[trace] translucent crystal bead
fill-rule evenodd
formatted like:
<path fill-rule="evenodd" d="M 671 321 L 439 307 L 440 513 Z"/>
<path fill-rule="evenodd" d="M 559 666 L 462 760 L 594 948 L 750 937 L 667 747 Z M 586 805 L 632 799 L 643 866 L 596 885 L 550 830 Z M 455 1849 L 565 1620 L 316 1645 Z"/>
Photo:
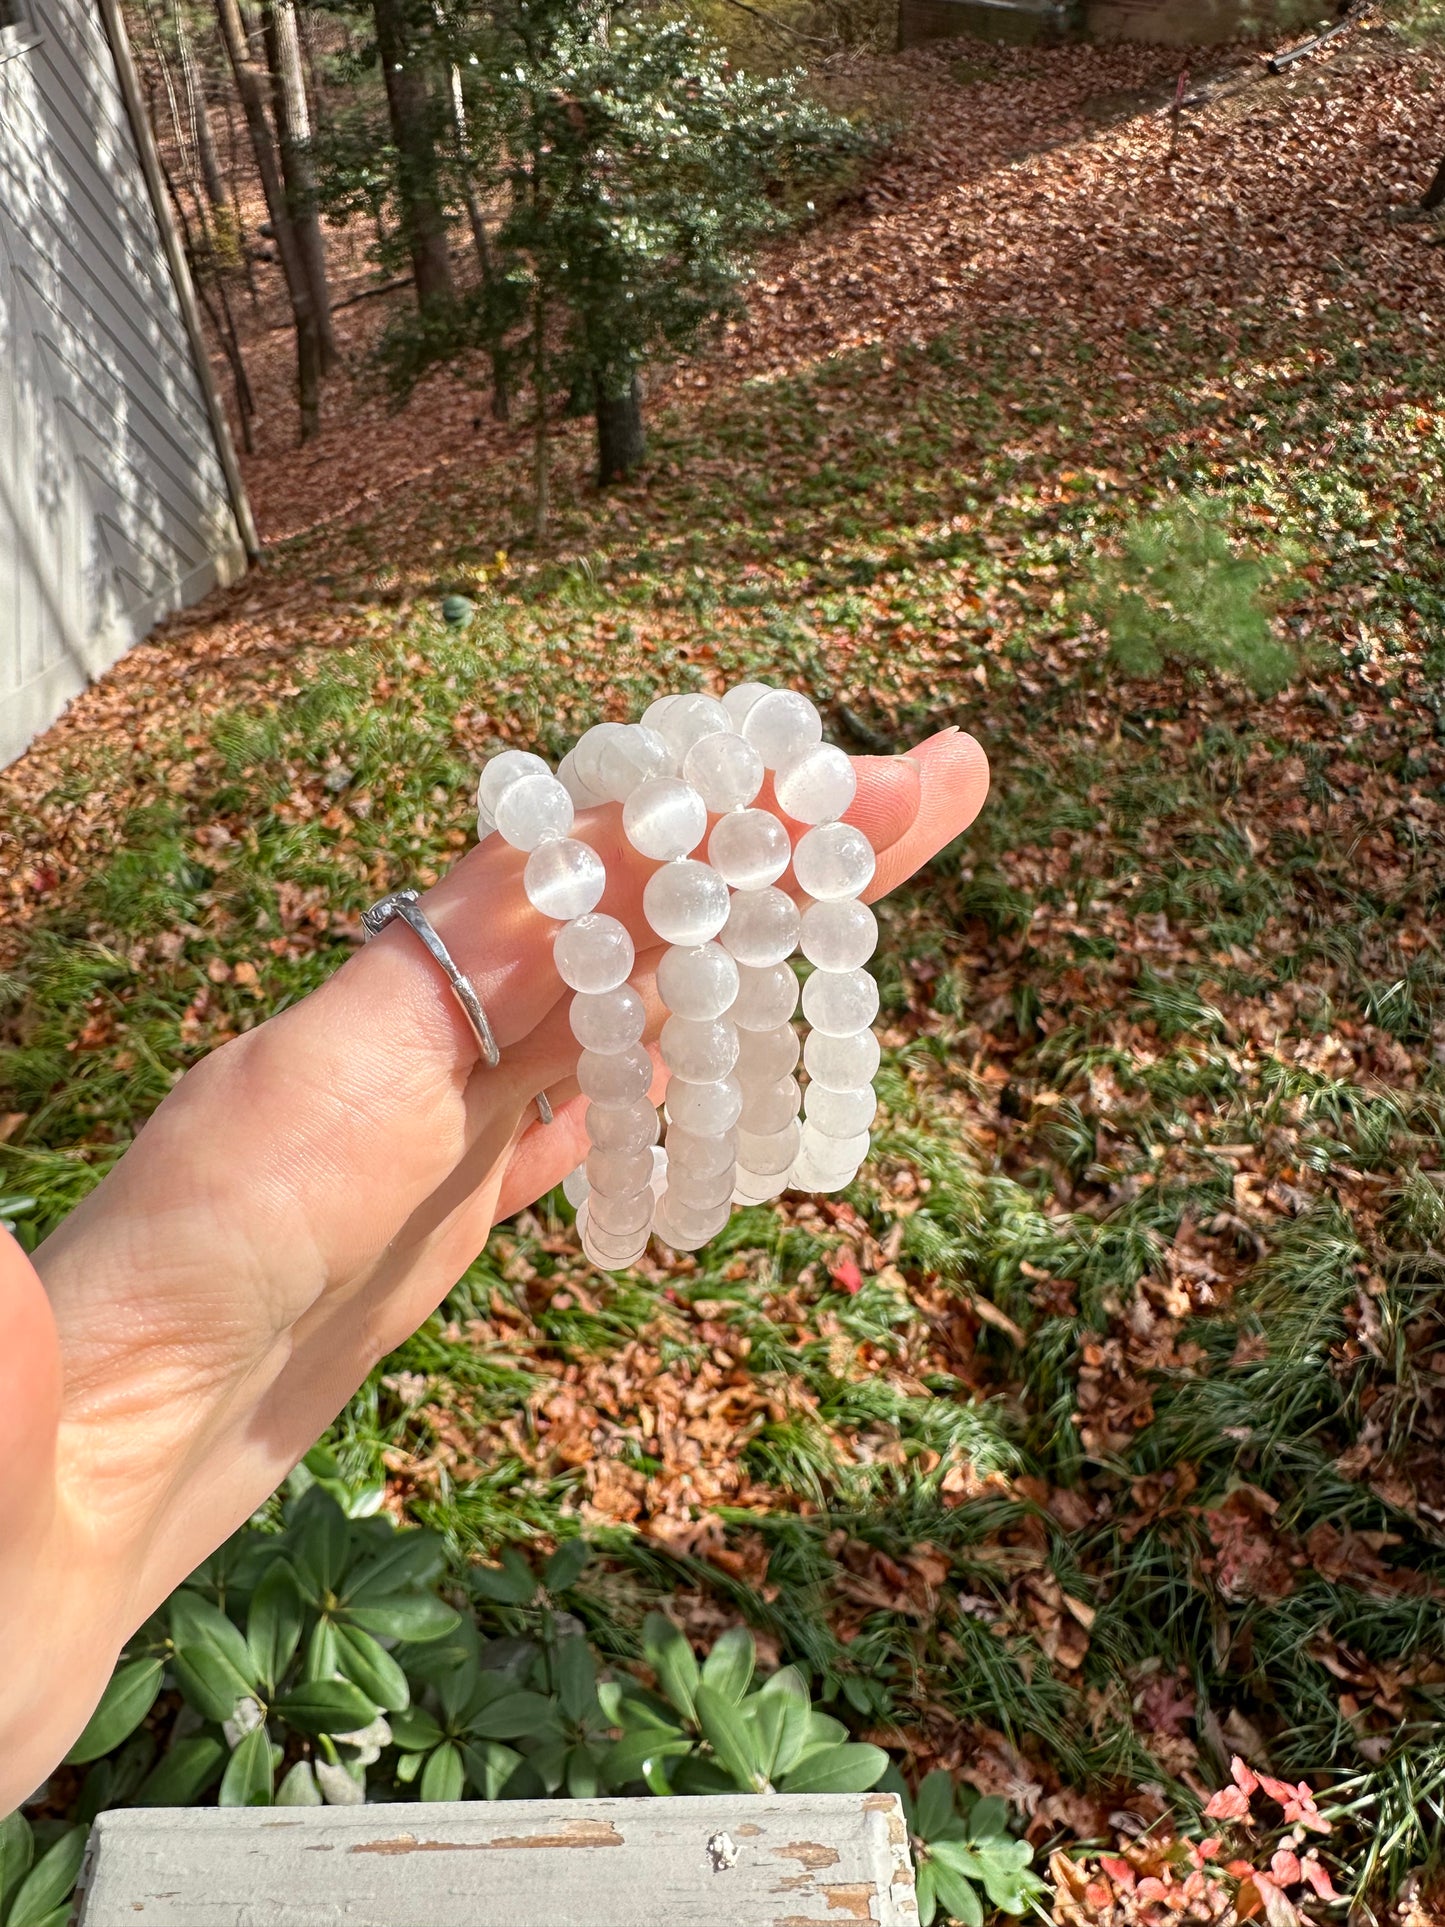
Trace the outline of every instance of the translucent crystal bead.
<path fill-rule="evenodd" d="M 663 737 L 681 767 L 694 744 L 704 736 L 732 729 L 732 723 L 722 703 L 700 693 L 686 693 L 675 696 L 659 718 L 644 717 Z"/>
<path fill-rule="evenodd" d="M 591 807 L 605 799 L 584 783 L 576 767 L 575 750 L 569 750 L 557 768 L 557 780 L 563 783 L 577 808 Z"/>
<path fill-rule="evenodd" d="M 605 798 L 601 761 L 603 752 L 615 739 L 626 738 L 629 725 L 608 722 L 592 726 L 580 736 L 570 752 L 576 776 L 583 786 L 599 801 Z"/>
<path fill-rule="evenodd" d="M 554 943 L 553 958 L 563 982 L 578 992 L 594 993 L 610 990 L 625 983 L 635 963 L 635 949 L 629 932 L 616 918 L 593 911 L 573 919 L 558 932 Z"/>
<path fill-rule="evenodd" d="M 656 978 L 658 993 L 666 1007 L 677 1016 L 694 1019 L 707 1019 L 721 1016 L 729 1009 L 736 995 L 739 983 L 738 967 L 734 959 L 715 941 L 700 946 L 668 948 L 657 966 Z"/>
<path fill-rule="evenodd" d="M 810 1084 L 805 1105 L 807 1120 L 830 1138 L 846 1138 L 868 1130 L 877 1112 L 877 1096 L 870 1085 L 837 1092 L 822 1085 Z"/>
<path fill-rule="evenodd" d="M 528 902 L 543 915 L 566 922 L 595 908 L 605 890 L 606 874 L 602 861 L 589 846 L 573 838 L 563 837 L 542 843 L 530 853 L 522 877 Z"/>
<path fill-rule="evenodd" d="M 801 1100 L 800 1088 L 795 1078 L 787 1075 L 770 1084 L 744 1084 L 744 1108 L 740 1122 L 743 1131 L 757 1134 L 767 1134 L 782 1130 L 798 1113 Z"/>
<path fill-rule="evenodd" d="M 576 808 L 567 790 L 553 775 L 523 775 L 506 787 L 498 801 L 494 816 L 497 831 L 509 845 L 519 850 L 531 851 L 549 837 L 565 837 L 572 827 Z"/>
<path fill-rule="evenodd" d="M 497 803 L 507 787 L 525 775 L 550 776 L 551 772 L 542 758 L 530 752 L 506 749 L 490 759 L 481 771 L 477 795 L 478 809 L 494 823 Z"/>
<path fill-rule="evenodd" d="M 722 1172 L 705 1176 L 692 1173 L 672 1172 L 665 1195 L 673 1207 L 691 1211 L 707 1212 L 729 1202 L 735 1181 L 735 1165 L 731 1164 Z"/>
<path fill-rule="evenodd" d="M 857 1177 L 858 1167 L 824 1168 L 806 1156 L 801 1154 L 787 1177 L 786 1189 L 816 1194 L 841 1191 L 853 1183 Z"/>
<path fill-rule="evenodd" d="M 676 692 L 655 698 L 645 709 L 640 719 L 642 725 L 656 729 L 659 725 L 659 720 L 680 697 Z"/>
<path fill-rule="evenodd" d="M 720 699 L 730 718 L 734 729 L 739 729 L 746 714 L 762 695 L 770 694 L 770 685 L 755 681 L 746 681 L 728 689 Z"/>
<path fill-rule="evenodd" d="M 585 1165 L 586 1177 L 594 1194 L 621 1197 L 637 1192 L 650 1184 L 654 1169 L 655 1146 L 634 1151 L 601 1150 L 595 1147 L 590 1150 Z"/>
<path fill-rule="evenodd" d="M 669 1120 L 686 1132 L 704 1136 L 731 1130 L 737 1123 L 742 1110 L 743 1096 L 741 1087 L 732 1076 L 715 1082 L 694 1082 L 673 1077 L 667 1086 L 666 1101 Z"/>
<path fill-rule="evenodd" d="M 579 1088 L 593 1103 L 606 1107 L 631 1104 L 645 1096 L 652 1082 L 654 1066 L 651 1056 L 641 1044 L 635 1043 L 626 1050 L 606 1053 L 584 1050 L 579 1057 L 577 1073 Z"/>
<path fill-rule="evenodd" d="M 856 796 L 857 780 L 852 762 L 845 752 L 832 745 L 820 743 L 777 768 L 774 780 L 774 792 L 779 809 L 792 818 L 812 825 L 841 818 Z"/>
<path fill-rule="evenodd" d="M 881 1052 L 877 1037 L 871 1029 L 864 1029 L 850 1035 L 830 1036 L 818 1031 L 810 1031 L 803 1053 L 803 1061 L 813 1084 L 844 1092 L 870 1083 L 878 1070 Z"/>
<path fill-rule="evenodd" d="M 780 889 L 769 887 L 759 890 L 736 892 L 732 898 L 729 914 L 720 936 L 721 944 L 743 965 L 758 968 L 778 964 L 790 956 L 796 946 L 800 928 L 800 913 L 794 900 Z"/>
<path fill-rule="evenodd" d="M 601 1054 L 623 1053 L 637 1045 L 645 1027 L 646 1013 L 641 997 L 630 985 L 624 984 L 602 992 L 579 992 L 572 998 L 569 1020 L 573 1035 L 586 1051 Z"/>
<path fill-rule="evenodd" d="M 795 1119 L 772 1132 L 739 1131 L 738 1165 L 761 1176 L 771 1176 L 787 1171 L 798 1154 L 801 1138 L 801 1126 Z"/>
<path fill-rule="evenodd" d="M 876 949 L 878 938 L 877 920 L 871 909 L 854 898 L 812 902 L 801 914 L 800 947 L 805 957 L 821 969 L 838 972 L 854 969 L 864 964 Z"/>
<path fill-rule="evenodd" d="M 803 1123 L 798 1157 L 808 1159 L 823 1169 L 834 1170 L 859 1167 L 868 1152 L 870 1137 L 866 1130 L 840 1138 L 823 1132 L 810 1120 Z"/>
<path fill-rule="evenodd" d="M 642 855 L 662 861 L 689 856 L 706 832 L 707 810 L 702 798 L 690 784 L 676 777 L 662 777 L 643 782 L 627 796 L 623 808 L 623 829 L 631 845 Z"/>
<path fill-rule="evenodd" d="M 645 1234 L 625 1240 L 610 1241 L 602 1234 L 595 1233 L 579 1214 L 582 1248 L 589 1261 L 600 1271 L 615 1272 L 629 1269 L 642 1257 L 647 1242 Z"/>
<path fill-rule="evenodd" d="M 781 1195 L 789 1186 L 790 1174 L 786 1169 L 770 1176 L 758 1174 L 739 1166 L 735 1176 L 734 1203 L 743 1207 L 761 1205 Z"/>
<path fill-rule="evenodd" d="M 655 1198 L 659 1196 L 666 1185 L 668 1173 L 668 1154 L 666 1149 L 660 1144 L 652 1147 L 651 1154 L 653 1163 L 650 1181 L 650 1187 Z"/>
<path fill-rule="evenodd" d="M 599 1150 L 637 1151 L 648 1148 L 656 1141 L 659 1130 L 658 1114 L 652 1105 L 644 1099 L 627 1106 L 615 1107 L 590 1104 L 584 1115 L 590 1142 Z"/>
<path fill-rule="evenodd" d="M 755 1086 L 773 1084 L 792 1073 L 799 1060 L 800 1049 L 798 1036 L 791 1024 L 785 1022 L 775 1028 L 739 1031 L 739 1056 L 734 1072 L 747 1094 Z"/>
<path fill-rule="evenodd" d="M 674 759 L 665 741 L 657 731 L 645 725 L 625 725 L 620 735 L 610 737 L 602 746 L 596 758 L 599 778 L 604 796 L 609 800 L 623 802 L 640 784 L 671 773 Z"/>
<path fill-rule="evenodd" d="M 793 852 L 794 873 L 800 890 L 814 899 L 829 900 L 860 896 L 872 879 L 877 863 L 871 844 L 859 829 L 840 822 L 811 827 L 799 840 Z"/>
<path fill-rule="evenodd" d="M 833 1036 L 848 1036 L 870 1025 L 876 1017 L 879 1005 L 878 985 L 866 970 L 855 969 L 844 972 L 815 970 L 802 989 L 802 1005 L 804 1016 L 813 1028 Z"/>
<path fill-rule="evenodd" d="M 723 816 L 714 827 L 707 845 L 707 859 L 732 888 L 750 890 L 768 886 L 782 876 L 792 857 L 792 846 L 786 829 L 771 812 L 759 809 L 744 809 Z"/>
<path fill-rule="evenodd" d="M 720 1019 L 694 1020 L 672 1015 L 664 1023 L 660 1039 L 662 1059 L 673 1076 L 700 1083 L 730 1074 L 738 1054 L 738 1034 L 732 1023 Z"/>
<path fill-rule="evenodd" d="M 730 1020 L 742 1031 L 772 1031 L 787 1023 L 798 1006 L 799 986 L 797 977 L 786 961 L 766 966 L 739 966 L 739 990 L 729 1013 Z"/>
<path fill-rule="evenodd" d="M 649 1229 L 653 1215 L 654 1201 L 650 1187 L 645 1187 L 641 1190 L 623 1197 L 606 1197 L 595 1194 L 589 1201 L 589 1218 L 595 1233 L 609 1240 L 631 1238 Z"/>
<path fill-rule="evenodd" d="M 698 1249 L 724 1228 L 730 1215 L 730 1206 L 726 1203 L 706 1212 L 693 1212 L 681 1206 L 669 1208 L 669 1196 L 665 1193 L 654 1218 L 653 1233 L 660 1241 L 677 1251 L 690 1251 Z"/>
<path fill-rule="evenodd" d="M 714 733 L 699 739 L 689 750 L 683 766 L 683 775 L 702 797 L 709 811 L 715 813 L 735 810 L 751 803 L 762 786 L 765 771 L 758 752 L 740 737 L 728 731 Z"/>
<path fill-rule="evenodd" d="M 579 1165 L 572 1170 L 563 1181 L 563 1192 L 568 1202 L 575 1209 L 579 1208 L 588 1197 L 591 1187 L 589 1178 L 585 1165 Z"/>
<path fill-rule="evenodd" d="M 789 689 L 770 690 L 745 711 L 739 732 L 759 753 L 766 767 L 775 770 L 822 740 L 822 721 L 816 707 L 803 696 Z"/>
<path fill-rule="evenodd" d="M 643 900 L 644 913 L 652 930 L 666 942 L 681 945 L 701 945 L 716 936 L 726 922 L 730 905 L 728 888 L 722 878 L 707 865 L 688 858 L 663 864 L 646 883 Z"/>
<path fill-rule="evenodd" d="M 730 1168 L 735 1163 L 739 1133 L 735 1127 L 704 1136 L 673 1122 L 668 1131 L 666 1154 L 668 1171 L 706 1177 Z"/>

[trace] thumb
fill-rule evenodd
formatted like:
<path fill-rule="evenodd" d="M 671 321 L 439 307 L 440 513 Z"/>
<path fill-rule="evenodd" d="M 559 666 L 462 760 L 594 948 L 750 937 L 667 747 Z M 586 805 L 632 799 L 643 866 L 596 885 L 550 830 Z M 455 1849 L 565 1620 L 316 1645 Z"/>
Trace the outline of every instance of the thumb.
<path fill-rule="evenodd" d="M 48 1514 L 54 1487 L 54 1467 L 62 1388 L 62 1370 L 57 1333 L 48 1297 L 36 1271 L 14 1237 L 0 1229 L 0 1463 L 5 1475 L 0 1484 L 0 1539 L 13 1539 L 33 1520 Z"/>

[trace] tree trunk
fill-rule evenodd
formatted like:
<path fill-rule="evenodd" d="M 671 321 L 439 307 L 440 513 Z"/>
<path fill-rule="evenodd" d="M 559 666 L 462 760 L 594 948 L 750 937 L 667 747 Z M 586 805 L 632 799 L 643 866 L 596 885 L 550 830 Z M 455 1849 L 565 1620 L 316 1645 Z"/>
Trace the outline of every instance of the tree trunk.
<path fill-rule="evenodd" d="M 548 398 L 546 324 L 546 305 L 540 281 L 534 282 L 532 323 L 533 383 L 536 412 L 534 427 L 534 536 L 540 542 L 547 530 L 549 511 L 549 458 L 547 404 Z"/>
<path fill-rule="evenodd" d="M 174 3 L 171 8 L 188 119 L 206 195 L 212 210 L 222 211 L 227 209 L 226 189 L 217 154 L 205 91 L 204 80 L 197 66 L 182 4 Z"/>
<path fill-rule="evenodd" d="M 290 301 L 296 334 L 301 441 L 312 439 L 319 427 L 319 403 L 322 368 L 322 348 L 315 307 L 304 258 L 290 216 L 284 182 L 266 106 L 268 83 L 252 61 L 237 0 L 216 0 L 217 16 L 243 108 Z"/>
<path fill-rule="evenodd" d="M 1442 160 L 1432 182 L 1422 199 L 1420 204 L 1423 210 L 1433 210 L 1445 204 L 1445 159 Z"/>
<path fill-rule="evenodd" d="M 451 94 L 453 115 L 465 181 L 465 200 L 484 296 L 490 302 L 496 284 L 495 265 L 484 215 L 473 185 L 465 101 L 460 70 L 454 64 L 451 70 Z M 510 385 L 505 348 L 489 327 L 489 352 L 493 380 L 491 410 L 494 419 L 506 423 L 510 418 Z"/>
<path fill-rule="evenodd" d="M 313 164 L 307 145 L 311 136 L 310 113 L 301 61 L 300 44 L 294 0 L 263 0 L 262 12 L 267 60 L 272 80 L 273 107 L 279 157 L 288 206 L 309 285 L 320 344 L 323 374 L 335 364 L 338 352 L 331 320 L 331 300 Z"/>
<path fill-rule="evenodd" d="M 646 450 L 646 438 L 642 413 L 640 380 L 634 372 L 629 384 L 619 392 L 613 392 L 599 379 L 596 386 L 595 412 L 598 452 L 598 485 L 603 488 L 613 482 L 627 480 L 643 460 Z"/>
<path fill-rule="evenodd" d="M 412 265 L 419 307 L 424 316 L 439 314 L 454 303 L 455 293 L 448 248 L 447 223 L 438 180 L 435 108 L 419 50 L 407 33 L 405 0 L 372 0 L 378 52 L 383 70 L 394 142 L 398 153 L 398 196 Z"/>

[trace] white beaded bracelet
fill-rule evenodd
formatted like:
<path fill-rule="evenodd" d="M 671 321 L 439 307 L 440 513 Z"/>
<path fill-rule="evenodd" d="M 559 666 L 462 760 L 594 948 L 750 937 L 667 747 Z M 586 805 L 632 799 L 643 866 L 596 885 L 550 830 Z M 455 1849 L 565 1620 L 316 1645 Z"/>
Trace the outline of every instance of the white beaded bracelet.
<path fill-rule="evenodd" d="M 651 1233 L 676 1250 L 696 1249 L 723 1230 L 734 1203 L 758 1204 L 787 1190 L 832 1191 L 851 1183 L 868 1147 L 879 1049 L 870 1027 L 878 1007 L 878 988 L 864 967 L 877 943 L 877 920 L 859 898 L 874 874 L 874 853 L 863 834 L 840 820 L 857 788 L 851 760 L 822 739 L 819 711 L 795 691 L 745 682 L 719 701 L 698 692 L 660 698 L 637 724 L 601 724 L 584 733 L 553 777 L 540 757 L 506 750 L 486 765 L 478 789 L 479 828 L 529 852 L 523 883 L 533 907 L 559 921 L 553 960 L 572 990 L 571 1027 L 581 1048 L 577 1080 L 587 1099 L 589 1153 L 564 1184 L 588 1259 L 608 1271 L 637 1263 Z M 628 982 L 636 954 L 625 926 L 596 910 L 607 882 L 600 858 L 571 833 L 575 807 L 618 802 L 628 843 L 659 864 L 643 890 L 644 916 L 667 946 L 656 970 L 658 993 L 668 1012 L 658 1045 L 668 1075 L 666 1148 L 660 1148 L 642 1000 Z M 813 968 L 801 996 L 811 1030 L 802 1059 L 809 1081 L 805 1098 L 796 1079 L 798 981 L 789 960 L 798 945 Z M 794 848 L 784 821 L 755 802 L 769 772 L 779 810 L 808 827 Z M 777 886 L 791 863 L 803 906 Z M 706 862 L 694 855 L 706 836 Z"/>

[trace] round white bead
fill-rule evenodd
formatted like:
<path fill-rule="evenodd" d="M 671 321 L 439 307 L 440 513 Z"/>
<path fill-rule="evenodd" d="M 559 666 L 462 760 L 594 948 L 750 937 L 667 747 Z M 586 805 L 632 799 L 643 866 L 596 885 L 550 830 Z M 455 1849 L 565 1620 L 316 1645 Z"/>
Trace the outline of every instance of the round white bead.
<path fill-rule="evenodd" d="M 870 1085 L 843 1091 L 830 1090 L 827 1086 L 810 1084 L 805 1105 L 807 1120 L 830 1138 L 846 1138 L 869 1129 L 877 1112 L 877 1096 Z"/>
<path fill-rule="evenodd" d="M 745 1208 L 765 1203 L 777 1197 L 789 1187 L 790 1173 L 786 1170 L 767 1176 L 749 1171 L 739 1166 L 736 1175 L 733 1196 L 734 1203 Z"/>
<path fill-rule="evenodd" d="M 646 883 L 643 899 L 644 914 L 653 931 L 668 944 L 699 945 L 715 937 L 726 922 L 729 909 L 729 892 L 723 879 L 707 865 L 688 858 L 663 864 Z"/>
<path fill-rule="evenodd" d="M 770 1085 L 787 1076 L 795 1069 L 799 1059 L 799 1037 L 791 1024 L 785 1022 L 773 1028 L 739 1030 L 740 1051 L 735 1073 L 747 1093 L 756 1085 Z"/>
<path fill-rule="evenodd" d="M 733 1024 L 724 1020 L 695 1020 L 673 1015 L 664 1023 L 660 1039 L 661 1056 L 672 1075 L 694 1083 L 728 1076 L 738 1056 L 738 1034 Z"/>
<path fill-rule="evenodd" d="M 858 1167 L 824 1168 L 801 1153 L 787 1177 L 786 1189 L 817 1194 L 841 1191 L 853 1183 L 857 1176 Z"/>
<path fill-rule="evenodd" d="M 633 1238 L 650 1227 L 655 1203 L 649 1186 L 641 1190 L 623 1197 L 606 1197 L 595 1194 L 589 1201 L 589 1219 L 595 1234 L 608 1240 Z"/>
<path fill-rule="evenodd" d="M 743 1097 L 741 1086 L 730 1076 L 714 1082 L 696 1082 L 673 1077 L 667 1086 L 666 1101 L 669 1120 L 686 1132 L 702 1136 L 729 1131 L 737 1124 L 742 1109 Z"/>
<path fill-rule="evenodd" d="M 498 801 L 494 814 L 496 829 L 507 843 L 518 850 L 531 851 L 549 837 L 566 837 L 573 824 L 575 807 L 566 787 L 551 775 L 523 775 L 506 787 Z"/>
<path fill-rule="evenodd" d="M 588 1197 L 591 1187 L 586 1167 L 580 1164 L 572 1170 L 563 1181 L 563 1194 L 574 1209 L 578 1209 Z"/>
<path fill-rule="evenodd" d="M 646 1013 L 641 997 L 630 985 L 623 984 L 601 992 L 578 992 L 571 1001 L 569 1020 L 573 1035 L 586 1051 L 601 1054 L 623 1053 L 637 1045 L 645 1027 Z"/>
<path fill-rule="evenodd" d="M 663 737 L 681 767 L 694 744 L 706 735 L 732 730 L 732 723 L 722 703 L 700 693 L 685 693 L 676 696 L 659 718 L 644 717 Z"/>
<path fill-rule="evenodd" d="M 872 1083 L 882 1057 L 878 1040 L 872 1029 L 863 1029 L 849 1035 L 833 1036 L 811 1030 L 804 1048 L 803 1059 L 812 1084 L 843 1092 Z"/>
<path fill-rule="evenodd" d="M 576 808 L 591 807 L 603 800 L 583 782 L 576 768 L 575 750 L 569 750 L 558 767 L 556 774 L 572 798 Z"/>
<path fill-rule="evenodd" d="M 524 775 L 551 775 L 547 763 L 534 753 L 516 750 L 505 750 L 491 758 L 484 767 L 479 778 L 477 797 L 478 810 L 491 821 L 495 822 L 496 806 L 505 789 Z"/>
<path fill-rule="evenodd" d="M 724 1228 L 730 1215 L 730 1205 L 724 1203 L 709 1211 L 694 1213 L 680 1206 L 669 1209 L 669 1197 L 665 1194 L 659 1203 L 653 1226 L 654 1235 L 675 1251 L 689 1251 L 698 1249 Z"/>
<path fill-rule="evenodd" d="M 740 1122 L 743 1131 L 757 1134 L 767 1134 L 781 1130 L 798 1114 L 801 1100 L 800 1087 L 793 1076 L 785 1076 L 769 1084 L 744 1084 L 744 1108 Z"/>
<path fill-rule="evenodd" d="M 523 874 L 524 889 L 530 904 L 544 916 L 564 921 L 580 916 L 595 908 L 606 887 L 606 870 L 601 860 L 589 846 L 568 836 L 544 842 L 530 853 Z"/>
<path fill-rule="evenodd" d="M 873 877 L 877 863 L 872 848 L 864 834 L 854 826 L 840 823 L 827 823 L 811 828 L 799 840 L 793 853 L 794 872 L 799 889 L 812 898 L 830 900 L 860 896 Z"/>
<path fill-rule="evenodd" d="M 735 1179 L 735 1163 L 721 1172 L 705 1176 L 674 1171 L 670 1176 L 665 1196 L 674 1208 L 689 1211 L 710 1211 L 730 1201 Z"/>
<path fill-rule="evenodd" d="M 578 992 L 595 993 L 612 989 L 625 983 L 635 963 L 635 949 L 630 934 L 617 919 L 594 911 L 573 919 L 557 933 L 553 952 L 555 964 L 564 983 Z"/>
<path fill-rule="evenodd" d="M 658 697 L 651 702 L 644 711 L 640 720 L 643 726 L 658 728 L 659 720 L 680 697 L 676 692 Z"/>
<path fill-rule="evenodd" d="M 615 1247 L 604 1235 L 593 1232 L 589 1224 L 584 1225 L 579 1213 L 582 1248 L 590 1263 L 599 1271 L 614 1272 L 630 1269 L 642 1256 L 646 1248 L 646 1235 L 616 1241 Z"/>
<path fill-rule="evenodd" d="M 802 989 L 802 1006 L 805 1018 L 813 1028 L 834 1036 L 848 1036 L 870 1025 L 876 1016 L 879 1006 L 878 985 L 870 974 L 862 968 L 844 972 L 815 970 Z"/>
<path fill-rule="evenodd" d="M 867 1155 L 870 1139 L 866 1130 L 840 1138 L 821 1131 L 812 1121 L 803 1123 L 800 1141 L 799 1158 L 806 1159 L 827 1170 L 856 1169 Z"/>
<path fill-rule="evenodd" d="M 786 1024 L 797 1008 L 799 997 L 798 978 L 787 962 L 763 966 L 739 966 L 740 988 L 728 1015 L 741 1031 L 773 1031 Z"/>
<path fill-rule="evenodd" d="M 644 725 L 625 725 L 622 735 L 610 737 L 601 747 L 596 760 L 604 796 L 609 800 L 622 802 L 641 784 L 670 773 L 674 760 L 663 738 L 656 730 Z"/>
<path fill-rule="evenodd" d="M 739 1131 L 738 1162 L 740 1167 L 760 1176 L 772 1176 L 788 1170 L 797 1156 L 801 1140 L 801 1125 L 795 1120 L 791 1120 L 772 1132 Z"/>
<path fill-rule="evenodd" d="M 732 1166 L 736 1159 L 738 1132 L 735 1126 L 708 1136 L 687 1129 L 673 1122 L 668 1130 L 666 1154 L 668 1171 L 685 1172 L 702 1177 L 711 1176 Z"/>
<path fill-rule="evenodd" d="M 817 967 L 831 971 L 849 970 L 863 965 L 876 949 L 878 938 L 877 918 L 869 907 L 853 898 L 812 902 L 801 914 L 800 947 L 805 957 Z"/>
<path fill-rule="evenodd" d="M 738 967 L 731 955 L 716 942 L 693 947 L 673 946 L 664 953 L 657 967 L 656 978 L 658 993 L 666 1007 L 677 1016 L 694 1019 L 707 1019 L 721 1016 L 729 1009 L 736 995 L 739 983 Z"/>
<path fill-rule="evenodd" d="M 720 936 L 721 944 L 743 965 L 758 968 L 782 963 L 796 948 L 800 927 L 800 913 L 794 900 L 780 889 L 770 887 L 759 890 L 739 891 L 733 895 L 729 914 Z"/>
<path fill-rule="evenodd" d="M 668 1153 L 662 1144 L 652 1146 L 650 1155 L 653 1161 L 649 1183 L 655 1199 L 666 1186 L 668 1171 Z"/>
<path fill-rule="evenodd" d="M 599 1150 L 637 1151 L 648 1148 L 656 1141 L 659 1129 L 658 1115 L 654 1107 L 644 1099 L 627 1106 L 613 1107 L 590 1103 L 585 1114 L 585 1123 L 591 1143 Z"/>
<path fill-rule="evenodd" d="M 721 700 L 730 717 L 734 729 L 740 728 L 744 716 L 760 697 L 770 693 L 770 685 L 755 681 L 745 681 L 726 690 Z"/>
<path fill-rule="evenodd" d="M 654 1169 L 655 1146 L 632 1151 L 601 1150 L 594 1147 L 589 1151 L 585 1168 L 587 1179 L 594 1193 L 610 1197 L 628 1196 L 650 1185 Z"/>
<path fill-rule="evenodd" d="M 757 889 L 772 884 L 784 873 L 792 856 L 792 846 L 784 825 L 769 811 L 746 808 L 723 816 L 713 828 L 707 847 L 708 860 L 729 885 L 736 889 Z"/>
<path fill-rule="evenodd" d="M 607 1107 L 630 1105 L 645 1096 L 652 1082 L 654 1067 L 652 1057 L 639 1042 L 624 1050 L 608 1052 L 585 1050 L 579 1056 L 577 1078 L 581 1092 L 595 1104 Z"/>
<path fill-rule="evenodd" d="M 771 690 L 747 709 L 741 721 L 740 734 L 757 749 L 766 767 L 775 770 L 822 740 L 822 721 L 816 707 L 803 696 L 789 689 Z"/>
<path fill-rule="evenodd" d="M 774 780 L 774 791 L 779 808 L 791 818 L 813 825 L 842 817 L 856 796 L 857 780 L 853 764 L 844 751 L 832 745 L 820 743 L 777 768 Z"/>
<path fill-rule="evenodd" d="M 608 745 L 618 738 L 625 739 L 629 725 L 608 722 L 592 726 L 579 737 L 570 753 L 576 778 L 598 801 L 605 800 L 606 794 L 603 784 L 601 762 L 603 752 Z"/>
<path fill-rule="evenodd" d="M 715 813 L 734 810 L 750 804 L 761 789 L 765 771 L 758 752 L 740 737 L 728 731 L 713 733 L 698 740 L 689 750 L 683 766 L 684 777 L 701 795 L 709 811 Z"/>
<path fill-rule="evenodd" d="M 706 832 L 707 810 L 702 798 L 690 784 L 674 777 L 662 777 L 643 782 L 627 796 L 623 808 L 623 829 L 631 845 L 642 855 L 664 861 L 688 856 Z"/>

